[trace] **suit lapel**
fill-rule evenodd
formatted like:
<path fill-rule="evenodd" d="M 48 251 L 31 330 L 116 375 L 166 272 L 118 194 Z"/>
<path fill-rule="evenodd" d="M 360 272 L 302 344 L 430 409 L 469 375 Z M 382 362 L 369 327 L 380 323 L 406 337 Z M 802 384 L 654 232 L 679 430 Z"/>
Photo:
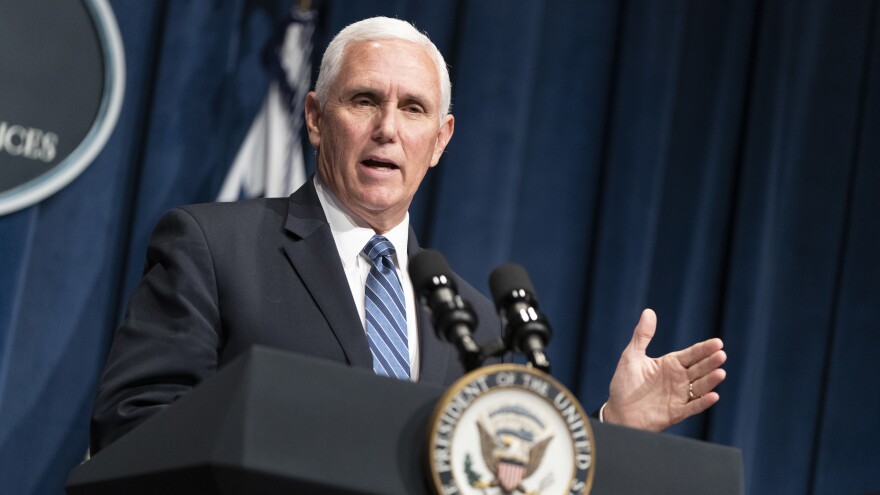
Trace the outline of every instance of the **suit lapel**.
<path fill-rule="evenodd" d="M 290 196 L 287 219 L 284 227 L 289 232 L 284 241 L 283 248 L 294 269 L 311 295 L 330 326 L 352 366 L 372 369 L 372 357 L 357 310 L 349 295 L 350 291 L 332 235 L 319 201 L 311 179 L 307 184 Z"/>
<path fill-rule="evenodd" d="M 416 303 L 418 318 L 420 362 L 419 381 L 424 382 L 445 385 L 449 362 L 452 350 L 452 344 L 440 340 L 437 336 L 431 321 L 430 313 L 417 299 Z M 418 244 L 414 231 L 410 228 L 408 244 L 408 254 L 410 258 L 421 250 Z"/>
<path fill-rule="evenodd" d="M 356 308 L 350 297 L 346 297 L 350 291 L 334 241 L 311 179 L 288 199 L 288 216 L 284 227 L 289 234 L 284 241 L 283 248 L 289 260 L 326 319 L 352 366 L 372 369 L 372 355 Z M 428 383 L 445 384 L 453 345 L 440 340 L 434 331 L 429 311 L 416 301 L 419 333 L 420 367 L 419 380 Z M 408 257 L 421 250 L 414 232 L 410 227 L 408 246 Z"/>

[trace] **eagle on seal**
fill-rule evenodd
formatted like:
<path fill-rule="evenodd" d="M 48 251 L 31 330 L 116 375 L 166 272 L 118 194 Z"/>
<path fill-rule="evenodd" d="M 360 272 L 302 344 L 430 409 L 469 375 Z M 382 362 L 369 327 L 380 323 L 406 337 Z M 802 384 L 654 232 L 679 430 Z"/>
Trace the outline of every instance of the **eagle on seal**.
<path fill-rule="evenodd" d="M 495 476 L 494 480 L 488 483 L 479 483 L 478 488 L 500 487 L 505 495 L 517 493 L 533 495 L 521 485 L 522 481 L 530 477 L 539 468 L 549 443 L 553 439 L 552 435 L 535 442 L 533 432 L 524 428 L 515 429 L 504 426 L 497 428 L 493 435 L 482 421 L 477 421 L 480 437 L 481 452 L 485 463 Z"/>

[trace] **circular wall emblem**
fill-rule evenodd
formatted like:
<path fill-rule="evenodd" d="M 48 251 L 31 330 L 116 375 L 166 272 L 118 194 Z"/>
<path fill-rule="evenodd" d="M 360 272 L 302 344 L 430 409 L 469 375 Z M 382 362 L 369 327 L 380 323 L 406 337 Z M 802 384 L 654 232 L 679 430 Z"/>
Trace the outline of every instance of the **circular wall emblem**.
<path fill-rule="evenodd" d="M 595 458 L 594 437 L 587 417 L 577 400 L 564 386 L 546 374 L 520 365 L 502 364 L 479 369 L 467 375 L 454 384 L 438 403 L 430 424 L 429 467 L 437 494 L 490 495 L 579 495 L 589 493 L 593 481 Z"/>
<path fill-rule="evenodd" d="M 116 122 L 121 105 L 124 85 L 124 60 L 121 40 L 113 13 L 106 0 L 46 0 L 35 2 L 0 0 L 0 79 L 3 83 L 0 92 L 0 216 L 29 206 L 56 192 L 77 177 L 91 162 L 104 145 Z"/>

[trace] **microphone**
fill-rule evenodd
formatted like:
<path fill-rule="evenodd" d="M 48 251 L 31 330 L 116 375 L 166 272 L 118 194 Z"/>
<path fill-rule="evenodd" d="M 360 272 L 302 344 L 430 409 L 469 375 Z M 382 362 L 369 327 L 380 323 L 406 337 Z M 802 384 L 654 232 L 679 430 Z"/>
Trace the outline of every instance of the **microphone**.
<path fill-rule="evenodd" d="M 550 364 L 544 350 L 552 335 L 552 331 L 545 317 L 539 311 L 534 289 L 524 268 L 517 264 L 510 263 L 499 266 L 491 273 L 489 281 L 492 295 L 503 324 L 507 331 L 507 346 L 514 351 L 525 355 L 533 366 L 549 374 Z"/>
<path fill-rule="evenodd" d="M 481 361 L 480 348 L 473 339 L 472 334 L 477 325 L 477 317 L 469 303 L 460 297 L 452 277 L 452 271 L 442 254 L 434 250 L 423 250 L 410 258 L 408 269 L 415 291 L 420 301 L 430 309 L 432 316 L 432 322 L 439 338 L 444 341 L 453 343 L 458 349 L 467 372 L 475 369 Z"/>

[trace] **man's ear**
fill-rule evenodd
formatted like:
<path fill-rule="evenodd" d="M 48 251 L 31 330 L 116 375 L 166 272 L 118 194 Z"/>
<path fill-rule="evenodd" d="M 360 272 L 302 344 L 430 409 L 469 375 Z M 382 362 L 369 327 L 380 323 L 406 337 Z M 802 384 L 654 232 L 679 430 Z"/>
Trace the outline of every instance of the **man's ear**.
<path fill-rule="evenodd" d="M 444 121 L 438 132 L 438 136 L 431 162 L 431 167 L 435 166 L 439 161 L 454 132 L 454 116 L 450 114 L 444 118 Z"/>
<path fill-rule="evenodd" d="M 316 92 L 312 91 L 307 94 L 305 102 L 305 119 L 310 142 L 314 148 L 318 149 L 320 142 L 320 121 L 322 116 Z"/>

